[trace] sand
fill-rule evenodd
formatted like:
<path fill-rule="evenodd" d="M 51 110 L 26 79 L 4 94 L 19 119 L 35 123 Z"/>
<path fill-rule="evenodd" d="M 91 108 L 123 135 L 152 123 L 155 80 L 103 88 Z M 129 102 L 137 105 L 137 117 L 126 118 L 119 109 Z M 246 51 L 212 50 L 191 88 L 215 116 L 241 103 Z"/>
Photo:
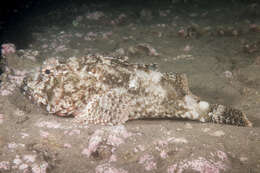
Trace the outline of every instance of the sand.
<path fill-rule="evenodd" d="M 211 5 L 186 3 L 129 3 L 124 5 L 106 2 L 101 2 L 97 4 L 86 5 L 70 4 L 56 5 L 41 11 L 34 10 L 18 24 L 19 31 L 24 33 L 20 38 L 14 27 L 5 32 L 5 43 L 10 42 L 16 44 L 16 52 L 13 63 L 19 61 L 20 65 L 7 75 L 23 77 L 23 74 L 17 74 L 18 70 L 27 72 L 41 64 L 48 57 L 58 57 L 67 58 L 71 56 L 79 56 L 89 53 L 99 53 L 115 56 L 128 56 L 130 62 L 141 63 L 157 63 L 161 72 L 178 72 L 187 74 L 191 91 L 203 100 L 232 106 L 243 110 L 253 124 L 253 128 L 195 122 L 184 120 L 159 119 L 130 121 L 123 125 L 113 126 L 85 125 L 74 122 L 72 118 L 65 118 L 49 115 L 39 107 L 33 104 L 20 93 L 18 79 L 2 78 L 0 102 L 0 172 L 67 173 L 79 173 L 83 172 L 110 173 L 164 172 L 170 173 L 181 172 L 229 172 L 240 173 L 251 172 L 257 173 L 260 169 L 260 60 L 260 31 L 254 26 L 260 26 L 259 16 L 250 5 L 237 3 Z M 9 90 L 8 94 L 3 94 L 3 90 Z M 12 39 L 17 35 L 18 40 Z"/>

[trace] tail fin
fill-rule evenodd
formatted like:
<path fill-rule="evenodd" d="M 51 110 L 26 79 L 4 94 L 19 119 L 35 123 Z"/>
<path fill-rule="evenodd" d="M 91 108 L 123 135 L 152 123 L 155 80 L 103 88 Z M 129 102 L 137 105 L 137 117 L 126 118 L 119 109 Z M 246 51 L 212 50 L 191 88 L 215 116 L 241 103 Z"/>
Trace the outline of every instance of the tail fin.
<path fill-rule="evenodd" d="M 252 127 L 252 123 L 251 123 L 243 112 L 239 110 L 226 106 L 218 104 L 211 104 L 210 107 L 208 114 L 207 114 L 208 116 L 206 121 L 215 123 L 228 124 L 240 126 L 243 126 Z"/>

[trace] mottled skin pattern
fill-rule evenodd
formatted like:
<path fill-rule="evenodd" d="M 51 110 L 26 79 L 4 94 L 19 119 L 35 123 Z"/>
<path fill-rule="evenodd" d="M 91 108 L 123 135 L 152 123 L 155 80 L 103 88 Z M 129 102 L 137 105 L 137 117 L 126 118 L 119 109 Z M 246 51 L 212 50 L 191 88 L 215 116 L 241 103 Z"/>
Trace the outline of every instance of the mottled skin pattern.
<path fill-rule="evenodd" d="M 222 123 L 243 126 L 253 126 L 247 118 L 241 111 L 221 105 L 215 104 L 210 104 L 204 101 L 200 101 L 199 97 L 192 94 L 189 89 L 186 75 L 182 74 L 168 73 L 160 73 L 151 65 L 131 64 L 124 60 L 110 57 L 104 57 L 100 55 L 88 55 L 80 58 L 72 57 L 63 61 L 53 58 L 46 60 L 41 68 L 34 73 L 25 78 L 22 88 L 25 95 L 29 97 L 33 102 L 44 107 L 49 113 L 61 116 L 73 116 L 81 122 L 106 125 L 123 123 L 129 120 L 144 118 L 150 118 L 177 117 L 206 122 Z"/>

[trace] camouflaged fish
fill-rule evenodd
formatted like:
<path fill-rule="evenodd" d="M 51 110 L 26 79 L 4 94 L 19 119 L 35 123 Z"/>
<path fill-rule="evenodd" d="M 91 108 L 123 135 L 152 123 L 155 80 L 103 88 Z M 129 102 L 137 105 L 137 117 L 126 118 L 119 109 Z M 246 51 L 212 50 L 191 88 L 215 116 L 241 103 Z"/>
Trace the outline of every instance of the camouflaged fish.
<path fill-rule="evenodd" d="M 134 64 L 129 64 L 126 60 L 109 57 L 105 57 L 101 55 L 87 55 L 79 58 L 73 57 L 63 61 L 56 58 L 47 59 L 39 70 L 24 79 L 24 83 L 22 87 L 24 94 L 29 97 L 32 101 L 44 107 L 48 113 L 54 114 L 60 116 L 73 116 L 80 121 L 87 123 L 110 125 L 124 123 L 129 120 L 149 118 L 182 118 L 204 122 L 208 122 L 228 124 L 243 126 L 252 126 L 252 123 L 247 119 L 246 115 L 239 110 L 226 106 L 218 104 L 211 104 L 205 101 L 201 101 L 198 97 L 192 94 L 189 89 L 186 74 L 162 73 L 148 65 Z"/>

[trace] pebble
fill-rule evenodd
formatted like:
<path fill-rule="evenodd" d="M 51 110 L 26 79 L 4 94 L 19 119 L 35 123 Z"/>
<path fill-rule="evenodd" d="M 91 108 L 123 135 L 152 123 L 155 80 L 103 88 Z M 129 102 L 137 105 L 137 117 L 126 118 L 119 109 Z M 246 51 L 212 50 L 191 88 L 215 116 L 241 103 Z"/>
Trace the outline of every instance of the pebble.
<path fill-rule="evenodd" d="M 212 135 L 210 136 L 220 137 L 225 135 L 225 133 L 221 130 L 219 130 L 215 132 L 209 135 Z"/>
<path fill-rule="evenodd" d="M 0 114 L 0 124 L 2 124 L 4 119 L 4 118 L 3 114 Z"/>
<path fill-rule="evenodd" d="M 228 71 L 225 71 L 224 73 L 225 77 L 229 79 L 233 78 L 233 76 L 232 72 Z"/>
<path fill-rule="evenodd" d="M 243 157 L 243 156 L 238 159 L 242 162 L 247 162 L 248 160 L 248 158 L 247 157 Z"/>

